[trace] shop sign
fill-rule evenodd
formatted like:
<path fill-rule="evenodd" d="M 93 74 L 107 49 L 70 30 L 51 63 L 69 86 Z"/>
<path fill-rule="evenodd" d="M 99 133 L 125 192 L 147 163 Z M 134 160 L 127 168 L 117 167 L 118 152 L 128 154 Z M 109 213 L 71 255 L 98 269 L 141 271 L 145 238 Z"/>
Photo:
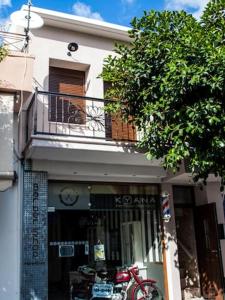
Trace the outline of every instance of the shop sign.
<path fill-rule="evenodd" d="M 73 206 L 78 202 L 79 196 L 78 192 L 76 191 L 72 188 L 68 187 L 65 187 L 60 190 L 59 198 L 61 203 L 66 206 Z"/>
<path fill-rule="evenodd" d="M 47 299 L 47 269 L 48 265 L 47 258 L 47 182 L 47 174 L 43 172 L 24 171 L 24 197 L 23 220 L 23 240 L 22 245 L 23 261 L 22 292 L 22 299 L 30 299 L 31 296 L 30 291 L 36 291 L 35 295 L 37 299 Z"/>
<path fill-rule="evenodd" d="M 31 233 L 32 237 L 32 248 L 31 246 L 32 252 L 32 257 L 34 258 L 38 258 L 39 256 L 40 241 L 39 238 L 39 220 L 40 216 L 39 201 L 39 184 L 37 183 L 33 183 L 32 205 L 32 215 L 33 219 L 32 222 L 33 224 Z"/>
<path fill-rule="evenodd" d="M 162 218 L 165 222 L 169 222 L 171 218 L 171 215 L 169 201 L 169 194 L 167 192 L 163 192 L 165 193 L 162 193 L 161 197 L 162 213 Z"/>
<path fill-rule="evenodd" d="M 45 264 L 46 257 L 46 253 L 43 247 L 43 243 L 47 238 L 47 191 L 45 177 L 41 172 L 26 172 L 25 175 L 24 200 L 24 240 L 24 264 L 31 265 L 36 265 Z"/>
<path fill-rule="evenodd" d="M 95 261 L 101 261 L 103 260 L 104 262 L 105 258 L 105 253 L 104 244 L 96 244 L 98 245 L 94 245 L 94 257 Z"/>
<path fill-rule="evenodd" d="M 59 183 L 50 183 L 48 186 L 48 203 L 50 211 L 53 212 L 57 210 L 88 210 L 89 208 L 88 204 L 90 203 L 89 199 L 90 193 L 88 187 L 88 185 L 82 184 Z"/>
<path fill-rule="evenodd" d="M 126 195 L 98 194 L 91 194 L 90 197 L 90 208 L 93 209 L 102 209 L 106 210 L 111 209 L 131 209 L 148 208 L 152 208 L 154 209 L 157 204 L 158 196 L 154 195 Z"/>

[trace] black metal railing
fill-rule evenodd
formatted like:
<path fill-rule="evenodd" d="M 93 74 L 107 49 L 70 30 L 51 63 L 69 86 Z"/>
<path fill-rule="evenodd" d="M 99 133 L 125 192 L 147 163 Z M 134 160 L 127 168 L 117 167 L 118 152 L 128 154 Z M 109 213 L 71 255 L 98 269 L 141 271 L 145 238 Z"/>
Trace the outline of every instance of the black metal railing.
<path fill-rule="evenodd" d="M 117 114 L 109 114 L 104 107 L 111 101 L 109 100 L 65 94 L 56 93 L 52 92 L 36 91 L 28 108 L 27 115 L 27 139 L 28 141 L 31 135 L 40 134 L 66 136 L 93 138 L 107 140 L 135 142 L 137 140 L 136 135 L 136 130 L 133 124 L 123 121 L 121 117 Z"/>

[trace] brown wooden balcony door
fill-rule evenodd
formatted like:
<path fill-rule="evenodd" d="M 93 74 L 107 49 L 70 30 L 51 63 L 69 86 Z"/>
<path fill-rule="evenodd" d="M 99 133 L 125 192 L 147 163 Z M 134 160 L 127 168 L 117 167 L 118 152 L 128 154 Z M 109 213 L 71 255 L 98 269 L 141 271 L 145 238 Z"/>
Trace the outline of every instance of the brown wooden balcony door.
<path fill-rule="evenodd" d="M 65 96 L 60 96 L 52 95 L 49 99 L 49 121 L 66 123 L 79 124 L 84 124 L 86 120 L 85 100 L 77 98 L 72 98 Z M 80 71 L 73 70 L 54 67 L 50 67 L 49 72 L 49 91 L 52 92 L 64 94 L 80 96 L 84 96 L 85 92 L 85 73 Z"/>
<path fill-rule="evenodd" d="M 122 140 L 131 141 L 136 141 L 137 139 L 135 126 L 131 123 L 126 122 L 122 120 L 122 117 L 120 113 L 117 113 L 110 115 L 110 117 L 106 118 L 107 123 L 110 123 L 111 126 L 106 126 L 106 137 L 110 138 L 117 141 L 124 141 Z M 104 82 L 104 95 L 106 95 L 107 91 L 111 86 L 111 82 Z"/>
<path fill-rule="evenodd" d="M 136 131 L 134 125 L 131 124 L 123 121 L 121 115 L 117 113 L 118 114 L 113 114 L 111 118 L 112 124 L 112 139 L 115 140 L 120 140 L 135 141 L 136 139 Z"/>

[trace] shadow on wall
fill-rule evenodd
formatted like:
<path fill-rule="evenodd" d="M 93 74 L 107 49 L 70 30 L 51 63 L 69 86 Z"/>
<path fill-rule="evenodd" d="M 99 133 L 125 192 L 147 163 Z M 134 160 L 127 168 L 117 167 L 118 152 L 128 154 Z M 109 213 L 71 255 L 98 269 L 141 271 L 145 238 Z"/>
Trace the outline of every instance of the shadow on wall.
<path fill-rule="evenodd" d="M 182 242 L 177 239 L 177 233 L 174 229 L 171 234 L 167 234 L 167 240 L 165 245 L 164 243 L 164 249 L 167 250 L 171 248 L 177 249 L 173 251 L 173 259 L 174 267 L 179 270 L 180 274 L 181 286 L 182 291 L 186 294 L 185 299 L 189 299 L 188 296 L 195 299 L 200 299 L 200 290 L 199 273 L 197 261 L 197 258 L 191 254 L 191 249 L 188 249 Z"/>
<path fill-rule="evenodd" d="M 168 233 L 167 231 L 167 238 L 166 236 L 165 241 L 163 245 L 165 251 L 166 249 L 166 251 L 173 245 L 171 245 L 172 243 L 176 245 L 177 245 L 177 241 L 176 232 L 177 231 L 173 230 L 172 233 Z M 175 268 L 179 269 L 178 251 L 178 250 L 177 246 L 176 249 L 173 254 L 174 258 L 174 264 Z"/>
<path fill-rule="evenodd" d="M 177 238 L 177 233 L 174 229 L 171 234 L 167 233 L 167 237 L 166 242 L 164 245 L 164 250 L 172 249 L 174 248 L 173 244 L 177 245 L 176 249 L 173 254 L 173 260 L 175 268 L 180 269 L 180 278 L 185 280 L 185 286 L 182 286 L 182 290 L 185 291 L 186 295 L 190 294 L 192 298 L 197 297 L 193 299 L 205 300 L 199 295 L 201 294 L 200 289 L 200 280 L 199 275 L 198 264 L 196 258 L 191 254 L 191 250 L 179 240 Z M 207 268 L 202 273 L 201 288 L 202 292 L 206 291 L 206 295 L 208 292 L 210 283 L 211 281 L 212 295 L 213 295 L 211 299 L 220 300 L 224 300 L 224 294 L 223 289 L 219 288 L 215 281 L 213 281 L 207 274 Z M 183 261 L 179 261 L 179 256 L 181 256 L 181 251 L 185 253 L 187 259 L 186 263 L 183 267 Z M 184 271 L 184 274 L 181 273 Z"/>

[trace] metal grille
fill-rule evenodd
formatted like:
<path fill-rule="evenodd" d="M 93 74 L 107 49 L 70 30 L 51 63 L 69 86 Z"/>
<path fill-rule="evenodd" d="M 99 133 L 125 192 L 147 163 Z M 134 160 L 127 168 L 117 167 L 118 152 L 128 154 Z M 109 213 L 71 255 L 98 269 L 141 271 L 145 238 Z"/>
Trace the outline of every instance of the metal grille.
<path fill-rule="evenodd" d="M 128 141 L 135 142 L 137 138 L 135 126 L 130 121 L 126 122 L 117 114 L 110 114 L 105 111 L 106 105 L 111 101 L 102 99 L 88 97 L 76 96 L 69 94 L 62 94 L 51 92 L 43 92 L 37 91 L 34 98 L 29 107 L 27 119 L 27 138 L 29 139 L 31 134 L 39 134 L 65 136 L 70 136 L 84 138 L 93 138 L 116 141 Z"/>

